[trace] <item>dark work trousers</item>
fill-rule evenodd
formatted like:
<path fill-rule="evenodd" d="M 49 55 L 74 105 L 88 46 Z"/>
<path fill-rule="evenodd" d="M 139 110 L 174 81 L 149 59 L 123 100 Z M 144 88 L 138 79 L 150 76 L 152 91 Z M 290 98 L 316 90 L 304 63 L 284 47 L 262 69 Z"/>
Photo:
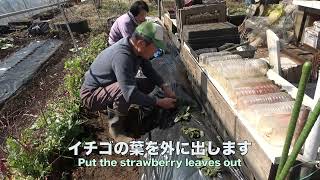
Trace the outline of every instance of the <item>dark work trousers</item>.
<path fill-rule="evenodd" d="M 118 82 L 114 83 L 104 87 L 100 87 L 96 89 L 88 89 L 82 86 L 80 92 L 81 99 L 83 104 L 89 109 L 92 111 L 106 110 L 108 108 L 106 107 L 111 107 L 115 110 L 116 110 L 120 113 L 126 115 L 131 104 L 125 100 L 119 86 Z M 155 86 L 156 85 L 146 78 L 136 78 L 137 86 L 138 89 L 142 92 L 146 94 L 148 94 L 152 92 Z"/>

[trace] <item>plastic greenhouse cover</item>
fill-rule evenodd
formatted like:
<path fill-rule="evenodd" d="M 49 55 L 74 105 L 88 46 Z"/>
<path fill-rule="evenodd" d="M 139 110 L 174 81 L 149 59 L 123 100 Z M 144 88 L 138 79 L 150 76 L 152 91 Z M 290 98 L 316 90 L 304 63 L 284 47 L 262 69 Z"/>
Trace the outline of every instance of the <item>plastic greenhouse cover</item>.
<path fill-rule="evenodd" d="M 3 14 L 18 11 L 31 8 L 38 7 L 50 4 L 52 4 L 56 3 L 56 1 L 50 0 L 0 0 L 0 14 Z"/>
<path fill-rule="evenodd" d="M 201 108 L 187 90 L 187 81 L 183 80 L 183 70 L 176 59 L 169 55 L 165 55 L 163 56 L 152 60 L 152 64 L 155 70 L 163 77 L 166 82 L 170 83 L 177 96 L 179 102 L 183 101 L 182 105 L 177 105 L 178 107 L 182 107 L 186 105 L 190 106 L 191 119 L 189 121 L 185 121 L 174 123 L 174 119 L 181 108 L 177 108 L 177 110 L 158 110 L 156 115 L 150 116 L 153 118 L 145 118 L 146 123 L 144 125 L 149 126 L 146 124 L 153 124 L 153 128 L 157 123 L 157 127 L 142 137 L 142 140 L 147 141 L 152 141 L 158 143 L 172 141 L 174 145 L 177 141 L 181 143 L 185 142 L 200 141 L 198 142 L 212 141 L 216 147 L 221 140 L 214 129 L 215 128 L 209 119 L 201 112 Z M 183 180 L 228 179 L 245 179 L 240 170 L 236 167 L 219 167 L 221 168 L 216 175 L 211 177 L 207 176 L 197 167 L 186 166 L 185 161 L 187 160 L 197 160 L 197 157 L 192 155 L 177 155 L 174 151 L 171 155 L 167 154 L 161 155 L 155 155 L 151 156 L 149 155 L 141 157 L 141 160 L 172 161 L 180 161 L 184 163 L 178 169 L 176 165 L 160 166 L 151 166 L 142 168 L 141 177 L 142 180 L 172 180 L 185 179 Z M 196 128 L 204 132 L 204 136 L 198 139 L 191 138 L 182 132 L 182 127 L 192 128 Z M 230 156 L 227 157 L 220 153 L 219 154 L 209 158 L 214 161 L 219 160 L 221 163 L 223 160 L 234 159 Z M 161 97 L 163 95 L 160 89 L 153 91 L 155 96 Z M 190 147 L 186 147 L 187 150 L 191 148 Z"/>
<path fill-rule="evenodd" d="M 46 5 L 53 4 L 57 2 L 56 0 L 0 0 L 0 14 L 4 14 L 14 12 L 32 8 L 38 7 Z M 0 19 L 0 24 L 2 25 L 6 25 L 9 21 L 18 20 L 29 18 L 33 15 L 34 15 L 40 12 L 50 9 L 51 8 L 46 8 L 44 9 L 22 14 Z"/>

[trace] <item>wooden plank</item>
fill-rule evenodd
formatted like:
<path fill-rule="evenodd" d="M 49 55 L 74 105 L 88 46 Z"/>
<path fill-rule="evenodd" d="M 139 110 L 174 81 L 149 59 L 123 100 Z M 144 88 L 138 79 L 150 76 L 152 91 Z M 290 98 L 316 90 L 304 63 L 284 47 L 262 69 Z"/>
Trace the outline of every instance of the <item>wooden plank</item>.
<path fill-rule="evenodd" d="M 212 122 L 216 125 L 216 128 L 224 140 L 232 139 L 239 142 L 246 140 L 252 143 L 248 154 L 244 157 L 244 161 L 248 167 L 248 168 L 252 170 L 256 179 L 274 179 L 275 169 L 275 165 L 281 155 L 282 150 L 282 146 L 274 146 L 270 144 L 258 133 L 235 107 L 235 105 L 228 96 L 220 84 L 211 76 L 207 76 L 205 69 L 200 66 L 190 52 L 190 48 L 184 43 L 182 47 L 180 56 L 187 69 L 191 83 L 200 101 L 211 118 L 212 117 L 218 116 L 221 120 Z M 297 89 L 272 70 L 269 70 L 267 74 L 268 78 L 275 81 L 275 83 L 281 85 L 294 99 L 295 97 Z M 313 107 L 314 104 L 311 98 L 305 95 L 303 104 L 309 107 Z M 258 158 L 261 163 L 257 163 Z"/>
<path fill-rule="evenodd" d="M 168 35 L 174 46 L 178 49 L 180 49 L 180 46 L 181 44 L 178 38 L 179 37 L 174 34 L 169 32 Z"/>
<path fill-rule="evenodd" d="M 214 80 L 212 76 L 208 76 L 205 71 L 197 62 L 196 58 L 192 56 L 192 51 L 186 43 L 182 42 L 180 55 L 181 59 L 185 65 L 188 73 L 188 76 L 197 98 L 201 103 L 211 118 L 218 116 L 221 119 L 213 122 L 221 137 L 225 140 L 232 139 L 238 141 L 248 140 L 252 145 L 247 155 L 242 158 L 246 165 L 253 173 L 256 179 L 274 179 L 274 174 L 276 169 L 274 164 L 278 162 L 278 158 L 281 155 L 282 147 L 278 146 L 273 146 L 268 143 L 261 136 L 235 108 L 235 106 L 228 97 L 219 83 Z M 296 94 L 296 88 L 277 74 L 271 70 L 269 70 L 267 75 L 269 79 L 274 80 L 276 84 L 281 85 L 294 99 Z M 305 96 L 303 104 L 307 106 L 313 106 L 313 102 L 310 102 L 311 98 Z M 245 170 L 247 177 L 252 177 L 251 173 Z M 257 159 L 262 163 L 257 164 Z"/>
<path fill-rule="evenodd" d="M 226 8 L 225 4 L 211 4 L 209 5 L 197 5 L 180 9 L 181 14 L 180 12 L 181 21 L 182 25 L 184 25 L 188 24 L 188 20 L 189 20 L 191 16 L 198 15 L 202 13 L 209 13 L 214 12 L 216 13 L 218 22 L 225 22 L 227 19 L 226 12 Z"/>
<path fill-rule="evenodd" d="M 319 56 L 320 50 L 316 50 L 312 48 L 310 48 L 306 46 L 297 47 L 292 45 L 288 45 L 290 46 L 285 46 L 281 51 L 286 55 L 292 58 L 290 59 L 292 60 L 300 66 L 302 66 L 304 62 L 308 61 L 312 62 L 312 68 L 311 79 L 312 81 L 316 81 L 318 76 L 317 70 L 320 63 L 320 58 L 318 58 Z M 296 77 L 288 79 L 290 82 L 294 83 L 298 83 L 301 73 L 301 67 L 297 68 L 299 69 L 296 69 Z M 294 80 L 296 81 L 292 81 L 292 79 Z"/>
<path fill-rule="evenodd" d="M 271 30 L 269 28 L 266 32 L 267 36 L 267 40 L 269 56 L 269 60 L 272 67 L 273 65 L 273 69 L 276 73 L 281 74 L 280 54 L 280 41 L 276 34 Z"/>
<path fill-rule="evenodd" d="M 181 44 L 178 37 L 172 32 L 168 30 L 166 25 L 165 24 L 165 23 L 169 23 L 164 20 L 166 18 L 163 18 L 163 21 L 158 20 L 161 24 L 161 25 L 165 27 L 166 31 L 166 33 L 164 34 L 168 35 L 168 37 L 171 41 L 172 44 L 178 49 L 180 49 L 180 46 Z M 171 21 L 173 20 L 169 18 Z"/>
<path fill-rule="evenodd" d="M 178 13 L 176 17 L 177 21 L 177 30 L 179 34 L 179 39 L 182 40 L 182 25 L 183 25 L 181 21 L 181 15 L 182 9 L 178 9 L 177 13 L 178 11 Z"/>
<path fill-rule="evenodd" d="M 219 116 L 220 121 L 214 121 L 217 129 L 221 135 L 223 139 L 232 139 L 236 141 L 240 141 L 247 140 L 253 143 L 248 153 L 244 158 L 244 160 L 248 166 L 249 169 L 253 170 L 254 174 L 257 179 L 268 179 L 271 169 L 272 165 L 272 161 L 269 159 L 264 151 L 258 144 L 244 125 L 239 120 L 230 106 L 215 87 L 210 81 L 205 73 L 201 69 L 191 54 L 188 50 L 188 47 L 184 46 L 181 49 L 181 58 L 184 63 L 186 67 L 194 89 L 197 95 L 203 104 L 210 117 L 216 116 L 214 112 Z M 257 164 L 257 160 L 264 162 Z M 249 177 L 253 175 L 249 174 L 245 175 Z M 227 132 L 224 131 L 225 128 Z"/>
<path fill-rule="evenodd" d="M 171 19 L 169 14 L 167 13 L 165 13 L 163 17 L 163 21 L 164 25 L 167 29 L 168 31 L 174 34 L 177 32 L 177 28 L 175 24 L 173 23 L 176 22 Z"/>
<path fill-rule="evenodd" d="M 165 13 L 163 17 L 163 21 L 164 25 L 170 33 L 171 31 L 172 33 L 172 28 L 173 24 L 171 20 L 170 21 L 170 17 L 168 13 Z"/>
<path fill-rule="evenodd" d="M 303 8 L 303 15 L 302 20 L 300 26 L 300 28 L 297 41 L 300 42 L 302 37 L 303 32 L 305 28 L 305 24 L 307 17 L 307 13 L 305 12 L 305 8 Z"/>
<path fill-rule="evenodd" d="M 178 49 L 180 49 L 180 46 L 181 44 L 179 40 L 178 36 L 177 36 L 172 32 L 168 30 L 167 29 L 167 33 L 169 37 L 169 38 L 174 46 Z"/>
<path fill-rule="evenodd" d="M 299 65 L 297 64 L 296 66 L 286 67 L 282 67 L 282 77 L 283 77 L 288 81 L 292 83 L 298 83 L 300 79 L 302 70 L 302 66 L 300 63 Z M 283 59 L 281 56 L 280 60 L 283 61 Z"/>
<path fill-rule="evenodd" d="M 197 5 L 189 7 L 184 8 L 182 9 L 178 9 L 178 17 L 177 15 L 178 28 L 179 32 L 182 32 L 183 25 L 189 24 L 188 23 L 191 16 L 198 15 L 202 13 L 216 13 L 217 15 L 213 21 L 214 22 L 224 22 L 227 20 L 226 11 L 226 5 L 224 4 L 211 4 L 209 5 Z M 196 23 L 201 25 L 200 21 Z"/>
<path fill-rule="evenodd" d="M 267 77 L 271 80 L 272 80 L 277 84 L 281 86 L 285 91 L 295 99 L 298 91 L 298 89 L 293 85 L 283 78 L 273 71 L 271 70 L 270 69 L 267 73 Z M 303 100 L 302 104 L 306 106 L 312 108 L 315 106 L 315 101 L 314 103 L 313 99 L 306 95 L 305 94 Z"/>
<path fill-rule="evenodd" d="M 298 64 L 302 64 L 306 61 L 312 61 L 314 58 L 314 53 L 317 53 L 314 51 L 309 51 L 313 49 L 303 49 L 303 47 L 299 47 L 299 48 L 295 46 L 291 45 L 284 45 L 284 48 L 281 49 L 281 52 L 290 57 L 294 62 Z"/>
<path fill-rule="evenodd" d="M 248 131 L 245 130 L 246 128 L 243 124 L 239 122 L 241 120 L 237 119 L 236 128 L 235 126 L 236 134 L 236 141 L 239 142 L 247 141 L 252 143 L 248 152 L 245 159 L 246 159 L 247 165 L 249 168 L 254 170 L 253 172 L 256 179 L 270 179 L 270 177 L 275 172 L 271 172 L 272 166 L 274 166 L 272 162 L 267 156 L 264 150 L 257 142 Z M 258 158 L 259 162 L 256 162 Z"/>
<path fill-rule="evenodd" d="M 320 10 L 320 2 L 318 1 L 313 1 L 297 0 L 293 0 L 293 4 L 295 5 L 304 6 L 302 7 L 307 7 Z"/>

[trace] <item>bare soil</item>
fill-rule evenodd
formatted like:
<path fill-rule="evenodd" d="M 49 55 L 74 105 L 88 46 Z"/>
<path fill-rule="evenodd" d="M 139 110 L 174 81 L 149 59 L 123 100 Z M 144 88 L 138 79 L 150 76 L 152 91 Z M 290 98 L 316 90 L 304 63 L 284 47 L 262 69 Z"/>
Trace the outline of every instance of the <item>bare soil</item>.
<path fill-rule="evenodd" d="M 30 126 L 49 102 L 64 95 L 64 92 L 61 90 L 64 82 L 64 77 L 66 73 L 64 69 L 64 62 L 73 54 L 68 50 L 73 47 L 70 36 L 66 34 L 59 34 L 61 39 L 65 40 L 64 44 L 48 62 L 31 81 L 20 90 L 19 94 L 9 100 L 0 110 L 0 159 L 6 157 L 5 148 L 5 140 L 8 135 L 18 137 L 22 131 Z M 69 174 L 68 179 L 104 179 L 129 180 L 139 179 L 139 169 L 135 167 L 77 167 L 75 163 L 72 169 L 66 168 Z M 102 14 L 100 20 L 92 5 L 88 4 L 74 6 L 72 9 L 67 10 L 67 14 L 74 14 L 74 19 L 81 18 L 85 18 L 89 20 L 89 25 L 94 31 L 90 34 L 105 31 L 100 25 L 100 23 L 105 25 L 108 17 L 119 15 L 119 12 L 110 12 L 107 4 L 103 4 L 103 8 L 108 8 L 101 10 Z M 85 124 L 85 128 L 92 127 L 85 131 L 90 135 L 94 135 L 96 141 L 111 141 L 106 122 L 101 122 L 97 117 L 93 117 Z M 23 30 L 17 34 L 10 34 L 15 38 L 17 47 L 4 51 L 0 51 L 0 60 L 15 52 L 19 49 L 27 45 L 33 38 L 28 37 Z M 88 157 L 83 154 L 81 156 L 88 159 L 100 159 L 105 158 L 119 161 L 125 159 L 136 159 L 139 157 L 132 157 L 116 155 L 108 156 L 103 156 L 96 154 L 92 154 Z M 77 42 L 80 47 L 84 47 L 87 43 L 89 35 L 76 36 Z M 60 176 L 63 170 L 60 172 L 54 172 L 50 179 L 55 179 Z M 113 3 L 108 1 L 103 1 L 103 3 Z M 64 164 L 58 164 L 64 169 Z M 122 5 L 122 2 L 114 1 Z M 98 30 L 94 27 L 101 27 Z M 124 9 L 120 6 L 119 10 Z"/>
<path fill-rule="evenodd" d="M 139 180 L 139 171 L 138 167 L 118 167 L 120 166 L 112 167 L 104 167 L 96 166 L 94 167 L 79 167 L 72 170 L 72 176 L 71 174 L 72 179 L 83 180 L 91 179 L 98 180 L 103 180 L 107 179 L 114 180 Z M 113 141 L 108 131 L 108 127 L 107 122 L 102 120 L 99 118 L 92 118 L 87 122 L 85 126 L 91 130 L 89 131 L 93 133 L 95 137 L 95 141 L 99 142 L 103 141 L 104 142 L 108 142 Z M 88 156 L 87 157 L 84 152 L 81 155 L 81 157 L 89 160 L 94 159 L 98 161 L 101 159 L 114 160 L 118 162 L 122 160 L 130 159 L 135 160 L 140 158 L 133 156 L 112 155 L 110 156 L 104 155 L 100 155 L 97 153 L 93 153 Z"/>
<path fill-rule="evenodd" d="M 17 137 L 19 136 L 19 132 L 30 125 L 38 116 L 41 110 L 43 110 L 48 102 L 56 97 L 62 96 L 58 92 L 59 87 L 63 84 L 63 79 L 65 74 L 64 67 L 64 63 L 67 57 L 72 54 L 67 50 L 73 46 L 68 42 L 64 42 L 62 46 L 60 51 L 57 51 L 55 55 L 49 59 L 47 64 L 39 71 L 29 83 L 20 90 L 19 89 L 18 95 L 10 99 L 2 108 L 0 112 L 0 131 L 0 145 L 3 143 L 8 134 L 13 135 Z"/>
<path fill-rule="evenodd" d="M 3 50 L 2 48 L 0 51 L 0 62 L 2 61 L 11 54 L 18 50 L 19 49 L 24 47 L 30 40 L 27 36 L 26 38 L 26 31 L 21 31 L 23 32 L 18 32 L 12 33 L 3 37 L 13 39 L 13 42 L 11 42 L 14 46 L 14 47 Z"/>

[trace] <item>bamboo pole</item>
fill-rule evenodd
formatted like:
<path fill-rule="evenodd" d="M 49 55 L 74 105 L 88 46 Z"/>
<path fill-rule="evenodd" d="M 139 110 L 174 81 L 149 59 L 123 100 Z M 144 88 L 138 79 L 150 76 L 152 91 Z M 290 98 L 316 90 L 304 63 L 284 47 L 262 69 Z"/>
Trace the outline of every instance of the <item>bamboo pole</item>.
<path fill-rule="evenodd" d="M 315 161 L 320 143 L 319 138 L 320 140 L 320 117 L 318 117 L 318 119 L 315 124 L 306 140 L 304 148 L 303 156 L 304 160 L 309 161 Z M 320 71 L 319 69 L 318 76 L 317 86 L 315 91 L 314 98 L 315 103 L 317 102 L 316 99 L 317 101 L 320 97 L 320 81 L 319 74 L 320 76 Z M 300 174 L 300 177 L 304 177 L 311 172 L 309 168 L 306 167 L 302 167 Z"/>
<path fill-rule="evenodd" d="M 313 111 L 311 113 L 307 121 L 305 126 L 302 131 L 296 143 L 293 148 L 293 149 L 284 166 L 281 172 L 277 178 L 275 179 L 278 180 L 284 180 L 286 177 L 290 169 L 294 163 L 302 147 L 310 132 L 318 118 L 320 113 L 320 100 L 318 100 L 318 102 L 315 107 Z"/>
<path fill-rule="evenodd" d="M 304 95 L 306 85 L 309 79 L 311 71 L 311 66 L 312 68 L 311 62 L 307 61 L 309 62 L 304 63 L 300 80 L 297 94 L 293 109 L 292 110 L 291 118 L 289 124 L 286 138 L 281 157 L 279 166 L 277 172 L 276 176 L 277 178 L 280 174 L 284 165 L 287 160 L 288 156 L 288 154 L 291 144 L 296 125 L 297 120 L 299 115 Z"/>

